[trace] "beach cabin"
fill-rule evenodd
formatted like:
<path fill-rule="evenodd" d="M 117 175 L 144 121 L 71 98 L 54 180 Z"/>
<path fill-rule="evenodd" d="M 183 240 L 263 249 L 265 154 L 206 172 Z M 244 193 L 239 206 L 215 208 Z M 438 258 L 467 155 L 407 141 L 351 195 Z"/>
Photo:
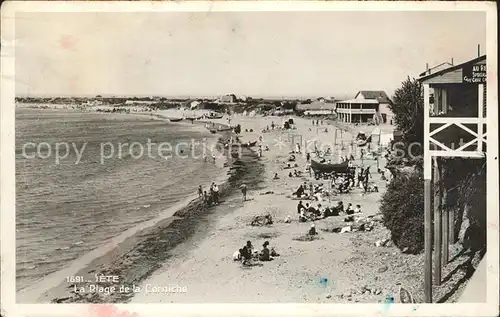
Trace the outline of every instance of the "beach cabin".
<path fill-rule="evenodd" d="M 453 220 L 454 216 L 447 211 L 443 212 L 442 190 L 434 190 L 441 187 L 440 158 L 457 158 L 480 159 L 485 158 L 487 147 L 486 130 L 486 82 L 487 78 L 486 65 L 486 56 L 484 55 L 458 65 L 451 66 L 435 72 L 426 71 L 419 79 L 423 86 L 424 98 L 424 182 L 425 260 L 424 277 L 425 299 L 427 303 L 432 302 L 432 281 L 436 286 L 441 284 L 441 267 L 447 264 L 449 243 L 452 236 L 447 232 L 453 232 Z M 434 262 L 434 281 L 432 264 Z"/>
<path fill-rule="evenodd" d="M 322 98 L 319 100 L 317 100 L 310 103 L 306 103 L 298 104 L 297 106 L 297 110 L 302 111 L 303 111 L 304 115 L 309 116 L 320 116 L 335 115 L 335 104 L 333 103 L 327 102 L 326 99 Z"/>

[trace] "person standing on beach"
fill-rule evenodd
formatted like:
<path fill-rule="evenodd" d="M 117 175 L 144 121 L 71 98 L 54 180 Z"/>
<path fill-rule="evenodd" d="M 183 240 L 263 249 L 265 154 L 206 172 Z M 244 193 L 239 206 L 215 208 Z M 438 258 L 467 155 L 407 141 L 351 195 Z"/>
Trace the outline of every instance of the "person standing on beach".
<path fill-rule="evenodd" d="M 272 130 L 274 130 L 275 126 L 275 124 L 273 120 L 271 126 Z"/>
<path fill-rule="evenodd" d="M 247 190 L 247 186 L 244 184 L 243 184 L 240 186 L 243 198 L 243 201 L 246 201 Z"/>
<path fill-rule="evenodd" d="M 214 202 L 214 203 L 218 205 L 219 203 L 219 189 L 217 185 L 215 183 L 213 186 Z"/>
<path fill-rule="evenodd" d="M 203 195 L 202 185 L 199 185 L 198 189 L 198 193 L 199 197 L 202 197 Z"/>

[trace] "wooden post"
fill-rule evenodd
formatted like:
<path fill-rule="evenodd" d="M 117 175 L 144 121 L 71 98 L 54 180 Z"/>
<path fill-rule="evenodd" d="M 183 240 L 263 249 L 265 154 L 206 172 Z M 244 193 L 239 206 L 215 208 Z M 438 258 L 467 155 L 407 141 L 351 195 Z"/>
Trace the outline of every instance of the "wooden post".
<path fill-rule="evenodd" d="M 477 132 L 478 138 L 477 151 L 482 153 L 483 149 L 483 126 L 484 120 L 483 116 L 484 98 L 484 84 L 478 84 L 478 119 L 479 117 L 478 124 Z"/>
<path fill-rule="evenodd" d="M 432 303 L 432 225 L 431 202 L 431 180 L 425 179 L 424 182 L 424 232 L 425 255 L 424 272 L 424 283 L 425 303 Z"/>
<path fill-rule="evenodd" d="M 424 245 L 425 251 L 424 274 L 424 285 L 425 303 L 432 303 L 432 224 L 431 201 L 431 190 L 432 168 L 431 156 L 429 152 L 429 136 L 430 132 L 429 115 L 429 96 L 430 98 L 429 84 L 423 84 L 424 94 L 424 169 Z"/>
<path fill-rule="evenodd" d="M 442 219 L 443 241 L 443 259 L 442 257 L 443 262 L 443 266 L 447 265 L 449 261 L 449 216 L 448 209 L 446 203 L 447 196 L 447 192 L 443 187 L 443 192 L 441 205 L 442 209 Z"/>
<path fill-rule="evenodd" d="M 440 167 L 438 158 L 434 158 L 435 167 L 434 168 L 434 186 L 433 190 L 434 198 L 433 202 L 434 206 L 434 250 L 435 254 L 434 269 L 434 285 L 439 286 L 441 283 L 441 260 L 442 256 L 441 251 L 442 244 L 441 219 L 441 182 Z"/>

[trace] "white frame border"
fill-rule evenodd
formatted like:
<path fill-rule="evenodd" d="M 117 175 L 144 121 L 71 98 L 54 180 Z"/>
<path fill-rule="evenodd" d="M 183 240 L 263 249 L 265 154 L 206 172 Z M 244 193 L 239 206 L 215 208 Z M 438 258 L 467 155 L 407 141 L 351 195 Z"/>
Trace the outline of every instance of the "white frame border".
<path fill-rule="evenodd" d="M 88 316 L 91 304 L 15 304 L 15 294 L 9 286 L 15 285 L 15 238 L 15 195 L 15 159 L 13 150 L 15 146 L 14 121 L 15 114 L 14 99 L 14 16 L 16 12 L 157 12 L 175 11 L 179 12 L 228 11 L 484 11 L 487 15 L 487 67 L 488 71 L 487 90 L 487 110 L 488 134 L 497 136 L 498 98 L 496 70 L 497 66 L 497 20 L 495 3 L 481 2 L 436 2 L 432 1 L 418 2 L 317 2 L 313 1 L 283 2 L 214 2 L 65 2 L 37 1 L 35 2 L 6 2 L 2 3 L 1 18 L 2 50 L 1 63 L 0 151 L 1 193 L 0 207 L 1 211 L 1 289 L 2 307 L 8 316 Z M 120 310 L 139 313 L 141 317 L 165 315 L 181 316 L 190 315 L 212 315 L 223 316 L 246 315 L 294 315 L 357 316 L 361 315 L 392 316 L 396 315 L 415 316 L 493 316 L 498 314 L 499 300 L 499 247 L 499 232 L 498 195 L 490 194 L 488 202 L 487 263 L 487 303 L 469 304 L 417 304 L 411 305 L 393 304 L 388 311 L 382 304 L 185 304 L 126 304 L 114 305 Z M 488 163 L 487 188 L 488 193 L 497 193 L 498 185 L 498 139 L 490 138 L 488 142 L 487 165 Z"/>

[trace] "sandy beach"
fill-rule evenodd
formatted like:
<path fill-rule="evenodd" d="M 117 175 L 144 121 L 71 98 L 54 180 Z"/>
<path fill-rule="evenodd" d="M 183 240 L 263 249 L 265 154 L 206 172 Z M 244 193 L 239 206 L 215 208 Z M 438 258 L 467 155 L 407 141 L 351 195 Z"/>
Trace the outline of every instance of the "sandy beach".
<path fill-rule="evenodd" d="M 375 247 L 376 241 L 390 238 L 390 233 L 377 221 L 372 231 L 349 232 L 340 234 L 322 231 L 329 228 L 349 225 L 344 222 L 345 215 L 323 219 L 315 222 L 319 232 L 318 239 L 311 241 L 293 240 L 306 234 L 312 223 L 299 223 L 296 208 L 298 201 L 291 198 L 291 194 L 303 182 L 312 180 L 306 172 L 302 177 L 288 177 L 289 170 L 283 170 L 284 164 L 292 148 L 288 135 L 290 131 L 275 131 L 261 134 L 262 129 L 274 123 L 279 126 L 284 117 L 250 117 L 235 115 L 231 124 L 242 124 L 241 138 L 244 142 L 256 140 L 262 135 L 262 144 L 270 146 L 260 159 L 265 167 L 265 175 L 261 190 L 250 191 L 248 201 L 230 213 L 220 217 L 208 237 L 191 245 L 182 244 L 173 250 L 175 256 L 141 285 L 142 291 L 134 296 L 131 302 L 294 302 L 383 302 L 391 295 L 397 303 L 400 285 L 409 290 L 417 301 L 423 297 L 423 256 L 402 254 L 395 246 Z M 371 166 L 373 181 L 380 188 L 378 193 L 365 193 L 359 188 L 348 194 L 340 194 L 329 201 L 324 201 L 322 205 L 333 205 L 338 201 L 361 205 L 364 217 L 373 216 L 377 217 L 380 197 L 385 192 L 385 183 L 378 174 L 375 160 L 361 160 L 356 156 L 356 165 Z M 238 262 L 233 261 L 232 254 L 244 245 L 248 239 L 259 251 L 263 242 L 267 239 L 280 255 L 270 262 L 262 262 L 262 266 L 244 267 Z M 303 140 L 315 140 L 319 143 L 332 144 L 335 132 L 335 125 L 325 125 L 316 130 L 310 120 L 294 117 L 296 129 L 292 133 L 302 135 Z M 435 291 L 438 300 L 454 287 L 454 281 L 460 279 L 460 271 L 450 275 L 447 281 Z M 253 217 L 269 212 L 275 221 L 273 225 L 258 227 L 249 225 Z M 184 288 L 184 292 L 166 294 L 160 290 L 166 287 Z M 449 267 L 450 272 L 461 263 L 462 258 L 457 257 Z M 297 162 L 301 171 L 304 167 L 306 158 L 298 155 Z M 352 140 L 353 134 L 345 130 L 342 137 L 345 142 Z M 459 292 L 455 292 L 445 300 L 457 298 Z M 288 216 L 292 218 L 291 224 L 282 221 Z M 452 257 L 458 252 L 458 248 L 450 253 Z M 272 179 L 276 172 L 281 179 Z M 382 159 L 379 166 L 384 166 Z"/>

